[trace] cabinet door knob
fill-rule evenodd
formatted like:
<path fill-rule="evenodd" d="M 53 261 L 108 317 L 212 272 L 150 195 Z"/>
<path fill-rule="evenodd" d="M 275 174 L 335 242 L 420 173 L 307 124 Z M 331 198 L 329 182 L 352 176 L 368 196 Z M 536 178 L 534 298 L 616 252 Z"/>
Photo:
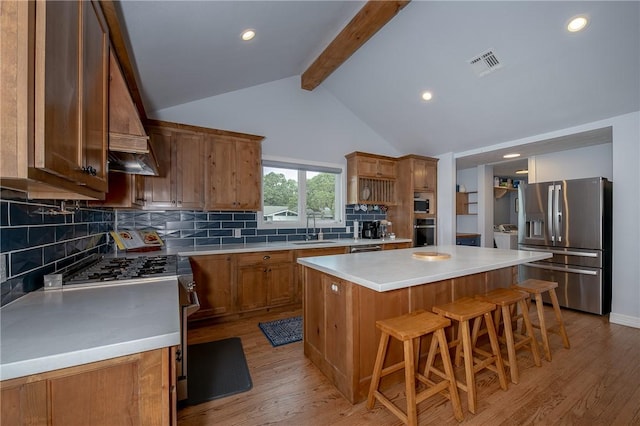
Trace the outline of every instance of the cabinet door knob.
<path fill-rule="evenodd" d="M 263 260 L 269 260 L 270 258 L 270 256 L 269 255 L 265 255 L 263 258 Z"/>

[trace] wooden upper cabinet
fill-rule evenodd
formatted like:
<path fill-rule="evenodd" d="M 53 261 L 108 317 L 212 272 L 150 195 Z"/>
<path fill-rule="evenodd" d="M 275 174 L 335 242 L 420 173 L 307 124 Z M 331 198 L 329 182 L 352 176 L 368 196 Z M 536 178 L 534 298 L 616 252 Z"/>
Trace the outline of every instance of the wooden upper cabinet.
<path fill-rule="evenodd" d="M 160 176 L 145 176 L 145 209 L 161 208 L 166 209 L 202 209 L 204 204 L 204 148 L 202 135 L 188 132 L 175 131 L 168 129 L 153 128 L 150 132 L 150 140 L 159 163 Z"/>
<path fill-rule="evenodd" d="M 259 210 L 261 206 L 261 145 L 260 141 L 241 139 L 243 138 L 212 135 L 208 135 L 206 143 L 207 153 L 207 188 L 205 210 Z"/>
<path fill-rule="evenodd" d="M 101 192 L 107 192 L 107 138 L 108 124 L 107 120 L 108 66 L 108 30 L 99 6 L 92 2 L 53 2 L 38 2 L 36 7 L 35 82 L 35 124 L 34 167 L 56 176 L 71 180 L 79 185 Z"/>
<path fill-rule="evenodd" d="M 420 191 L 424 190 L 433 191 L 437 189 L 437 159 L 415 158 L 413 160 L 413 187 L 414 191 Z"/>
<path fill-rule="evenodd" d="M 397 176 L 397 169 L 396 160 L 392 158 L 362 153 L 356 153 L 356 160 L 357 174 L 363 177 L 384 178 L 395 179 Z"/>
<path fill-rule="evenodd" d="M 176 132 L 173 136 L 172 143 L 175 157 L 174 180 L 176 203 L 176 208 L 191 209 L 203 209 L 205 199 L 204 162 L 205 152 L 202 135 Z"/>
<path fill-rule="evenodd" d="M 395 205 L 397 202 L 396 191 L 398 169 L 396 159 L 384 156 L 359 152 L 354 152 L 345 156 L 347 160 L 347 204 L 374 204 Z"/>

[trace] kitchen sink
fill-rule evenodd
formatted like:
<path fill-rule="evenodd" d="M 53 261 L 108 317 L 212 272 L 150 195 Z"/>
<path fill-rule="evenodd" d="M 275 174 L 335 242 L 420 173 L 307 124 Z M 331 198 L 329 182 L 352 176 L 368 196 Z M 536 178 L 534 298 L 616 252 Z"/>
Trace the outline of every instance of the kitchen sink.
<path fill-rule="evenodd" d="M 314 240 L 310 241 L 305 241 L 293 242 L 293 244 L 298 245 L 317 245 L 331 243 L 335 243 L 335 241 L 327 240 Z"/>

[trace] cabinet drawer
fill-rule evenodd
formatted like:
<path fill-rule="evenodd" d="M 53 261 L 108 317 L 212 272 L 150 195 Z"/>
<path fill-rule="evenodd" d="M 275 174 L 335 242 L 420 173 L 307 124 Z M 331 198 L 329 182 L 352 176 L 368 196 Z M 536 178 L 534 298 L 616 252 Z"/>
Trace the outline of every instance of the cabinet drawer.
<path fill-rule="evenodd" d="M 270 252 L 265 252 L 243 253 L 237 255 L 237 262 L 238 266 L 242 266 L 259 264 L 266 263 L 279 263 L 292 262 L 292 251 L 288 250 L 282 250 L 284 251 Z"/>

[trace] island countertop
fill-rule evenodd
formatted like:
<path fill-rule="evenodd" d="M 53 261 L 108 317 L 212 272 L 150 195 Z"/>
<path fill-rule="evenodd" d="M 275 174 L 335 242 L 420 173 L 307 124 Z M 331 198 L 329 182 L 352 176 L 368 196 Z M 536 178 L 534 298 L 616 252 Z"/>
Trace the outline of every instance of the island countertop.
<path fill-rule="evenodd" d="M 296 260 L 299 264 L 343 279 L 379 292 L 394 290 L 503 268 L 545 259 L 553 256 L 549 253 L 452 245 L 432 246 L 386 251 L 357 253 L 353 254 L 302 258 Z M 434 252 L 450 254 L 450 259 L 431 261 L 417 259 L 412 256 L 416 252 Z"/>
<path fill-rule="evenodd" d="M 34 291 L 1 308 L 0 380 L 5 380 L 171 346 L 180 344 L 180 322 L 177 278 L 135 284 L 65 290 Z"/>

